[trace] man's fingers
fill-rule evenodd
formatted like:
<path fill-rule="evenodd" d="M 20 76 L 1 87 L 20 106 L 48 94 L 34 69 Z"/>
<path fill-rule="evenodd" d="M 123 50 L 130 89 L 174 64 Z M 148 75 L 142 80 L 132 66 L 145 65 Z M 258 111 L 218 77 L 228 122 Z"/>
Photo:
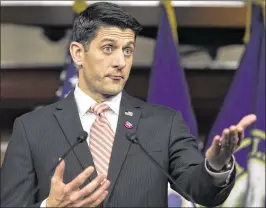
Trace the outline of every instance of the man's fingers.
<path fill-rule="evenodd" d="M 105 198 L 107 196 L 104 196 L 105 190 L 106 192 L 110 185 L 110 183 L 107 179 L 98 189 L 87 197 L 79 204 L 77 204 L 78 206 L 89 205 L 89 206 L 96 205 L 96 206 L 102 202 Z"/>
<path fill-rule="evenodd" d="M 213 145 L 212 143 L 215 153 L 215 154 L 219 154 L 220 149 L 221 147 L 220 140 L 220 136 L 218 135 L 216 135 L 213 140 Z"/>
<path fill-rule="evenodd" d="M 229 136 L 230 133 L 229 128 L 228 130 L 227 128 L 223 130 L 223 132 L 222 137 L 220 143 L 221 141 L 222 148 L 227 148 L 229 146 L 230 134 Z"/>
<path fill-rule="evenodd" d="M 81 202 L 82 202 L 83 199 L 71 200 L 71 195 L 66 206 L 62 206 L 65 207 L 71 207 L 69 208 L 78 207 L 76 205 Z"/>
<path fill-rule="evenodd" d="M 92 193 L 100 186 L 101 186 L 101 184 L 106 178 L 106 176 L 104 175 L 100 175 L 98 176 L 92 181 L 80 190 L 73 195 L 71 200 L 79 199 Z"/>
<path fill-rule="evenodd" d="M 90 205 L 93 207 L 96 207 L 97 206 L 103 201 L 104 201 L 108 194 L 108 191 L 104 191 L 102 195 L 100 195 L 100 197 Z"/>
<path fill-rule="evenodd" d="M 248 115 L 243 117 L 239 123 L 238 122 L 237 127 L 242 127 L 244 129 L 248 127 L 250 125 L 256 121 L 256 116 L 254 114 L 250 114 Z"/>
<path fill-rule="evenodd" d="M 65 186 L 64 192 L 67 193 L 71 193 L 72 191 L 76 191 L 91 175 L 94 171 L 94 168 L 91 166 L 87 168 L 74 179 Z"/>
<path fill-rule="evenodd" d="M 59 164 L 55 170 L 52 180 L 54 181 L 58 181 L 63 182 L 64 171 L 65 167 L 65 161 L 63 160 L 61 160 Z"/>
<path fill-rule="evenodd" d="M 229 130 L 230 132 L 229 141 L 229 145 L 228 149 L 229 153 L 233 154 L 231 153 L 233 153 L 235 148 L 238 141 L 238 135 L 236 126 L 231 126 Z"/>
<path fill-rule="evenodd" d="M 238 140 L 236 141 L 237 145 L 238 146 L 239 146 L 241 142 L 244 137 L 244 131 L 242 127 L 241 126 L 237 126 L 237 134 Z"/>

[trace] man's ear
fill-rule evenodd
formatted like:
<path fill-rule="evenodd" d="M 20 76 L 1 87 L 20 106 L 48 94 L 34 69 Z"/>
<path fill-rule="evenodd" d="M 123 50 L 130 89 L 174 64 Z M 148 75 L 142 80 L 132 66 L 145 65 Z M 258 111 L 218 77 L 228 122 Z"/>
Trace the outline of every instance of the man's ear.
<path fill-rule="evenodd" d="M 84 61 L 84 55 L 85 51 L 83 45 L 80 43 L 76 42 L 72 42 L 70 45 L 69 49 L 73 60 L 77 66 L 82 66 Z"/>

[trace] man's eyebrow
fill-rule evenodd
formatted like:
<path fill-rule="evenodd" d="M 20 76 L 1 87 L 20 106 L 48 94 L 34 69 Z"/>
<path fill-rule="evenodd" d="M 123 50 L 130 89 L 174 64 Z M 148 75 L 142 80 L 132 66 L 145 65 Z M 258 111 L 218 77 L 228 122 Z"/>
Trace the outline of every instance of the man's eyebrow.
<path fill-rule="evenodd" d="M 103 38 L 105 39 L 101 40 L 101 43 L 105 42 L 109 42 L 116 43 L 117 41 L 113 39 L 107 38 Z M 125 45 L 128 46 L 132 44 L 135 48 L 135 41 L 130 41 Z"/>
<path fill-rule="evenodd" d="M 118 42 L 114 40 L 109 38 L 103 38 L 105 39 L 101 40 L 101 42 Z"/>
<path fill-rule="evenodd" d="M 135 48 L 135 41 L 129 41 L 126 45 L 128 46 L 132 44 Z"/>

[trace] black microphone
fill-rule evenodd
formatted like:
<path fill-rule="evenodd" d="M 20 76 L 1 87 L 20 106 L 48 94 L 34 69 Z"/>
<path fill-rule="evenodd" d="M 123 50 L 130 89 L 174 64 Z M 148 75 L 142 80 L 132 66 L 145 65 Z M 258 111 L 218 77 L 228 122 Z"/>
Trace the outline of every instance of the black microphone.
<path fill-rule="evenodd" d="M 61 158 L 54 166 L 50 171 L 50 173 L 54 172 L 54 171 L 56 168 L 67 155 L 72 151 L 75 153 L 74 151 L 73 151 L 75 147 L 79 144 L 84 142 L 85 141 L 86 141 L 88 134 L 86 131 L 82 131 L 77 138 L 77 141 L 72 145 L 70 145 L 70 148 L 63 154 Z M 82 165 L 78 158 L 77 156 L 77 158 L 79 163 L 83 170 L 85 169 Z"/>
<path fill-rule="evenodd" d="M 62 155 L 61 159 L 57 161 L 57 163 L 53 166 L 49 172 L 50 173 L 52 174 L 60 163 L 68 156 L 71 151 L 74 153 L 79 163 L 83 170 L 85 169 L 82 164 L 79 160 L 74 151 L 74 149 L 77 145 L 86 141 L 88 134 L 86 131 L 81 131 L 83 132 L 80 132 L 77 138 L 77 141 L 73 144 L 71 145 L 70 143 L 70 148 Z M 37 191 L 38 191 L 40 187 L 38 184 L 33 190 L 31 194 L 29 196 L 28 200 L 26 200 L 26 202 L 23 207 L 27 207 L 30 200 Z"/>
<path fill-rule="evenodd" d="M 151 161 L 157 166 L 170 181 L 171 182 L 174 184 L 177 189 L 179 193 L 189 200 L 193 205 L 194 208 L 196 208 L 195 201 L 194 203 L 193 197 L 187 194 L 182 190 L 181 190 L 179 186 L 172 177 L 172 176 L 168 174 L 160 164 L 153 158 L 141 144 L 139 141 L 139 140 L 135 134 L 127 132 L 127 135 L 126 135 L 129 141 L 133 143 L 138 145 L 140 148 Z"/>

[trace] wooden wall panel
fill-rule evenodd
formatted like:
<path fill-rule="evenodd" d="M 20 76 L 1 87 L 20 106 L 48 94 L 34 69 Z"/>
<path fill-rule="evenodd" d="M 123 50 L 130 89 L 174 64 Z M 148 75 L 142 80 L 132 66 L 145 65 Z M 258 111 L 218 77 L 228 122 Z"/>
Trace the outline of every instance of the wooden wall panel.
<path fill-rule="evenodd" d="M 53 70 L 46 68 L 36 69 L 25 68 L 21 69 L 1 69 L 1 99 L 19 99 L 23 100 L 28 99 L 50 99 L 55 97 L 55 92 L 58 86 L 59 80 L 59 69 L 53 69 Z"/>

